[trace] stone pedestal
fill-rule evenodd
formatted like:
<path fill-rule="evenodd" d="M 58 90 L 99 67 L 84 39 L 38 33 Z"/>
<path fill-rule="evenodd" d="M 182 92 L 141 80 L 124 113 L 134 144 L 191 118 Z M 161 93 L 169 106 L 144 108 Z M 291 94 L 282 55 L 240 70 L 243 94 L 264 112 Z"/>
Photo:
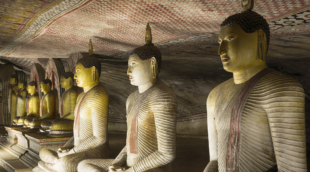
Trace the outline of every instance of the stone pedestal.
<path fill-rule="evenodd" d="M 39 160 L 40 162 L 39 153 L 42 148 L 48 148 L 53 150 L 57 150 L 57 149 L 65 144 L 71 137 L 57 138 L 51 138 L 49 137 L 45 134 L 39 134 L 37 130 L 23 129 L 22 127 L 14 126 L 5 127 L 5 128 L 8 134 L 5 141 L 0 142 L 0 147 L 1 147 L 10 153 L 20 161 L 27 166 L 31 168 L 37 167 Z"/>

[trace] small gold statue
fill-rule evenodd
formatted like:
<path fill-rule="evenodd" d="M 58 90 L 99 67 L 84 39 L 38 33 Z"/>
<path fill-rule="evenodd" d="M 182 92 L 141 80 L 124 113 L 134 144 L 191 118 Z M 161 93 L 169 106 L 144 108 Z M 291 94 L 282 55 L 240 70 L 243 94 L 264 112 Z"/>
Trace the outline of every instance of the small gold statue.
<path fill-rule="evenodd" d="M 90 55 L 79 60 L 76 65 L 74 78 L 76 81 L 78 87 L 82 87 L 85 91 L 78 96 L 74 113 L 75 118 L 74 123 L 73 137 L 62 147 L 56 152 L 55 151 L 43 148 L 39 154 L 41 160 L 38 165 L 33 171 L 39 171 L 39 169 L 44 169 L 48 171 L 74 172 L 77 171 L 77 167 L 79 162 L 85 159 L 97 158 L 109 158 L 109 144 L 107 135 L 108 129 L 108 109 L 109 96 L 104 86 L 99 81 L 101 70 L 101 62 L 90 53 Z"/>
<path fill-rule="evenodd" d="M 37 82 L 33 81 L 29 83 L 27 87 L 27 90 L 30 95 L 30 98 L 29 98 L 27 107 L 28 109 L 27 115 L 24 117 L 19 118 L 18 123 L 24 123 L 24 128 L 29 128 L 30 126 L 30 121 L 31 123 L 33 119 L 39 116 L 39 96 L 37 90 L 36 83 Z"/>
<path fill-rule="evenodd" d="M 19 82 L 18 85 L 17 103 L 17 112 L 16 116 L 13 120 L 13 124 L 18 125 L 23 125 L 24 123 L 25 122 L 18 123 L 19 119 L 25 116 L 26 116 L 26 101 L 28 93 L 25 87 L 26 86 L 26 82 Z"/>
<path fill-rule="evenodd" d="M 176 96 L 170 88 L 157 77 L 161 67 L 161 54 L 157 47 L 152 44 L 151 29 L 148 23 L 146 30 L 146 44 L 134 50 L 130 55 L 128 62 L 128 69 L 127 74 L 132 85 L 138 86 L 138 90 L 132 93 L 128 98 L 126 103 L 127 117 L 127 134 L 126 145 L 116 158 L 115 160 L 107 159 L 97 159 L 85 160 L 80 163 L 78 167 L 78 171 L 82 171 L 95 172 L 93 171 L 113 172 L 117 171 L 122 172 L 171 172 L 171 162 L 175 159 L 176 141 L 176 127 L 177 101 Z"/>
<path fill-rule="evenodd" d="M 270 34 L 268 23 L 262 16 L 255 12 L 251 11 L 253 0 L 246 1 L 242 0 L 244 12 L 233 15 L 224 20 L 221 26 L 218 40 L 220 45 L 218 52 L 225 70 L 233 73 L 233 78 L 226 81 L 219 85 L 210 92 L 207 102 L 208 126 L 208 130 L 210 161 L 203 172 L 224 172 L 253 171 L 257 172 L 290 171 L 307 172 L 306 148 L 305 125 L 305 98 L 304 91 L 301 85 L 292 78 L 271 69 L 267 67 L 265 60 L 269 44 Z"/>
<path fill-rule="evenodd" d="M 72 136 L 73 132 L 74 112 L 74 111 L 79 90 L 78 87 L 74 86 L 73 84 L 74 80 L 74 76 L 72 72 L 67 72 L 62 76 L 61 77 L 61 87 L 65 89 L 65 91 L 62 96 L 61 103 L 61 114 L 64 116 L 60 119 L 57 119 L 53 122 L 49 128 L 50 128 L 49 136 L 54 137 L 59 137 Z"/>
<path fill-rule="evenodd" d="M 58 114 L 58 99 L 54 93 L 55 92 L 51 90 L 52 81 L 48 79 L 46 79 L 42 81 L 40 86 L 41 88 L 41 90 L 44 94 L 40 102 L 40 118 L 39 116 L 35 118 L 34 118 L 32 122 L 30 122 L 30 128 L 34 129 L 36 128 L 40 128 L 41 126 L 42 121 L 47 120 L 52 120 L 57 118 Z"/>
<path fill-rule="evenodd" d="M 9 105 L 8 105 L 10 116 L 11 114 L 11 124 L 13 124 L 13 120 L 16 116 L 17 104 L 17 97 L 16 97 L 18 93 L 18 84 L 17 86 L 18 80 L 17 75 L 13 74 L 15 75 L 12 75 L 10 79 L 9 92 Z"/>

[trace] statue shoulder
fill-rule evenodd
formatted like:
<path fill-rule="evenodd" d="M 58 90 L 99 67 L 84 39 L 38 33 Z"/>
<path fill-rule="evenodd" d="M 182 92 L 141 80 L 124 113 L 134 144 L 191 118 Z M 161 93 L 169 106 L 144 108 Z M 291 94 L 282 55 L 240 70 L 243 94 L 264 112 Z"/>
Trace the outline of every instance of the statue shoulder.
<path fill-rule="evenodd" d="M 128 96 L 128 97 L 126 101 L 126 106 L 131 102 L 137 98 L 139 94 L 138 90 L 137 90 L 133 92 Z"/>
<path fill-rule="evenodd" d="M 90 98 L 91 99 L 95 101 L 99 99 L 101 99 L 106 100 L 109 96 L 105 87 L 101 84 L 98 85 L 94 87 L 94 88 L 90 90 L 86 93 L 84 94 L 88 94 L 85 96 L 87 96 L 87 100 L 89 96 Z"/>
<path fill-rule="evenodd" d="M 258 85 L 258 88 L 261 85 L 265 85 L 262 87 L 267 88 L 270 90 L 273 89 L 289 88 L 302 89 L 303 91 L 303 86 L 296 80 L 292 77 L 277 71 L 275 71 L 271 73 L 262 78 L 257 85 Z"/>
<path fill-rule="evenodd" d="M 158 82 L 153 89 L 149 94 L 148 97 L 152 97 L 152 100 L 150 101 L 160 101 L 164 100 L 166 101 L 168 100 L 177 102 L 177 98 L 176 95 L 172 89 L 167 85 L 164 82 L 160 81 L 159 80 L 159 84 Z"/>
<path fill-rule="evenodd" d="M 233 86 L 234 84 L 235 86 L 234 81 L 232 77 L 231 79 L 229 79 L 216 86 L 216 87 L 212 89 L 208 96 L 209 97 L 215 95 L 213 94 L 218 94 L 218 92 L 223 92 L 224 88 L 226 90 Z"/>

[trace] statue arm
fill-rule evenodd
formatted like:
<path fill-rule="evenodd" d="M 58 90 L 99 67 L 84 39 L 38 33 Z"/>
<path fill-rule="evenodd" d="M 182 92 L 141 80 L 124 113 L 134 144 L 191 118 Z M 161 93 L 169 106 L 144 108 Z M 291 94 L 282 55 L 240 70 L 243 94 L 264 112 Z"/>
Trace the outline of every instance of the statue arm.
<path fill-rule="evenodd" d="M 73 148 L 73 151 L 76 153 L 86 151 L 93 148 L 97 147 L 107 142 L 107 130 L 108 130 L 107 126 L 108 120 L 107 122 L 108 112 L 108 104 L 109 100 L 107 93 L 102 94 L 94 92 L 95 94 L 90 95 L 90 98 L 86 100 L 89 108 L 92 120 L 92 127 L 93 135 L 83 141 L 78 145 Z"/>
<path fill-rule="evenodd" d="M 303 88 L 299 84 L 286 82 L 282 84 L 279 89 L 280 84 L 274 87 L 275 93 L 266 95 L 266 100 L 267 102 L 264 107 L 267 113 L 268 117 L 276 159 L 279 172 L 280 171 L 292 171 L 307 172 L 306 147 L 305 120 L 305 104 L 304 100 L 305 98 Z"/>
<path fill-rule="evenodd" d="M 114 161 L 113 160 L 112 165 L 121 166 L 119 167 L 124 167 L 126 165 L 127 155 L 127 148 L 126 145 L 118 155 Z"/>
<path fill-rule="evenodd" d="M 47 102 L 47 113 L 46 113 L 43 115 L 42 115 L 41 119 L 51 118 L 53 114 L 55 104 L 54 106 L 54 96 L 48 95 L 46 96 Z"/>
<path fill-rule="evenodd" d="M 156 129 L 156 134 L 157 140 L 158 150 L 154 152 L 145 158 L 137 162 L 129 171 L 133 170 L 136 172 L 143 172 L 153 168 L 163 166 L 170 163 L 175 159 L 176 145 L 176 119 L 177 103 L 175 99 L 170 96 L 163 96 L 158 98 L 154 98 L 162 101 L 153 103 L 151 109 L 153 111 Z"/>
<path fill-rule="evenodd" d="M 207 102 L 207 117 L 208 133 L 209 151 L 210 157 L 210 161 L 204 170 L 204 172 L 218 172 L 218 155 L 217 148 L 218 150 L 217 144 L 218 140 L 216 127 L 215 122 L 215 117 L 214 108 L 216 103 L 215 102 L 215 98 L 213 94 L 215 92 L 211 92 L 208 97 Z"/>
<path fill-rule="evenodd" d="M 63 115 L 63 118 L 70 119 L 74 120 L 74 112 L 77 99 L 77 92 L 73 91 L 69 94 L 69 96 L 70 102 L 69 100 L 70 111 L 67 115 L 66 113 L 64 117 Z"/>
<path fill-rule="evenodd" d="M 63 148 L 67 148 L 71 149 L 74 145 L 74 137 L 72 137 L 63 147 Z"/>

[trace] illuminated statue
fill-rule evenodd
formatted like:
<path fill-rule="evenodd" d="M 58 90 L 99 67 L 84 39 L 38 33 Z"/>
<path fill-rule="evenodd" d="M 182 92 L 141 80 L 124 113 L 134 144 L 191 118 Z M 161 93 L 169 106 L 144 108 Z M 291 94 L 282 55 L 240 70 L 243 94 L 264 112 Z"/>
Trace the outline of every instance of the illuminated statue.
<path fill-rule="evenodd" d="M 72 78 L 74 77 L 72 72 L 66 72 L 61 78 L 61 85 L 65 90 L 65 91 L 62 96 L 61 103 L 61 109 L 62 113 L 64 116 L 60 119 L 56 119 L 49 128 L 50 128 L 49 136 L 57 137 L 64 136 L 72 136 L 73 132 L 74 112 L 75 107 L 78 94 L 78 87 L 74 86 L 73 83 L 74 79 Z"/>
<path fill-rule="evenodd" d="M 13 124 L 13 120 L 16 116 L 16 112 L 17 108 L 16 109 L 17 101 L 18 87 L 17 82 L 18 84 L 18 80 L 17 75 L 12 75 L 10 79 L 9 92 L 9 105 L 8 105 L 10 116 L 11 114 L 11 124 Z"/>
<path fill-rule="evenodd" d="M 51 89 L 52 82 L 48 79 L 46 79 L 42 81 L 40 86 L 41 90 L 44 94 L 40 102 L 40 118 L 39 116 L 35 118 L 34 118 L 32 122 L 30 122 L 30 128 L 40 128 L 41 126 L 42 121 L 47 120 L 52 120 L 57 118 L 58 112 L 58 99 L 54 93 Z"/>
<path fill-rule="evenodd" d="M 262 16 L 255 12 L 251 11 L 253 7 L 253 1 L 242 0 L 242 4 L 245 11 L 228 17 L 221 25 L 218 41 L 220 45 L 218 52 L 225 70 L 233 73 L 233 78 L 224 82 L 212 90 L 208 97 L 207 103 L 209 148 L 210 156 L 210 162 L 203 172 L 226 172 L 249 171 L 261 172 L 282 171 L 290 171 L 307 172 L 305 127 L 305 98 L 304 91 L 301 85 L 292 78 L 266 67 L 265 58 L 268 48 L 270 36 L 269 27 L 267 22 Z"/>
<path fill-rule="evenodd" d="M 37 91 L 36 93 L 37 88 L 36 87 L 36 83 L 37 82 L 33 81 L 29 83 L 27 87 L 27 90 L 30 95 L 30 99 L 29 97 L 27 108 L 28 108 L 27 116 L 19 118 L 18 123 L 24 123 L 24 127 L 30 128 L 29 127 L 31 126 L 29 126 L 33 119 L 39 116 L 39 96 Z"/>
<path fill-rule="evenodd" d="M 76 81 L 78 87 L 82 87 L 85 91 L 78 96 L 74 114 L 75 118 L 74 123 L 73 137 L 62 147 L 56 152 L 45 148 L 40 151 L 39 155 L 42 161 L 40 161 L 38 166 L 32 171 L 39 171 L 41 168 L 49 171 L 55 170 L 56 171 L 66 172 L 77 171 L 77 167 L 79 162 L 85 159 L 98 158 L 108 158 L 109 154 L 109 144 L 107 135 L 108 127 L 108 109 L 109 96 L 104 86 L 99 81 L 101 70 L 101 64 L 99 60 L 92 55 L 92 48 L 90 48 L 90 55 L 79 60 L 76 65 L 74 78 Z"/>
<path fill-rule="evenodd" d="M 16 116 L 13 121 L 13 124 L 18 125 L 24 125 L 24 123 L 22 122 L 20 123 L 18 122 L 21 117 L 25 117 L 27 112 L 26 111 L 26 101 L 28 93 L 25 87 L 26 86 L 26 82 L 19 82 L 18 85 L 17 103 L 17 105 Z"/>
<path fill-rule="evenodd" d="M 127 134 L 126 145 L 116 158 L 115 160 L 107 159 L 99 159 L 84 160 L 79 164 L 78 171 L 85 171 L 92 172 L 96 171 L 111 172 L 118 171 L 123 172 L 171 172 L 171 162 L 175 159 L 176 141 L 176 128 L 177 100 L 175 94 L 166 84 L 159 80 L 158 76 L 161 66 L 161 52 L 151 42 L 151 28 L 147 24 L 146 33 L 146 44 L 134 50 L 130 55 L 128 62 L 128 71 L 129 79 L 132 85 L 138 86 L 138 90 L 132 93 L 128 98 L 126 103 L 127 117 Z"/>

